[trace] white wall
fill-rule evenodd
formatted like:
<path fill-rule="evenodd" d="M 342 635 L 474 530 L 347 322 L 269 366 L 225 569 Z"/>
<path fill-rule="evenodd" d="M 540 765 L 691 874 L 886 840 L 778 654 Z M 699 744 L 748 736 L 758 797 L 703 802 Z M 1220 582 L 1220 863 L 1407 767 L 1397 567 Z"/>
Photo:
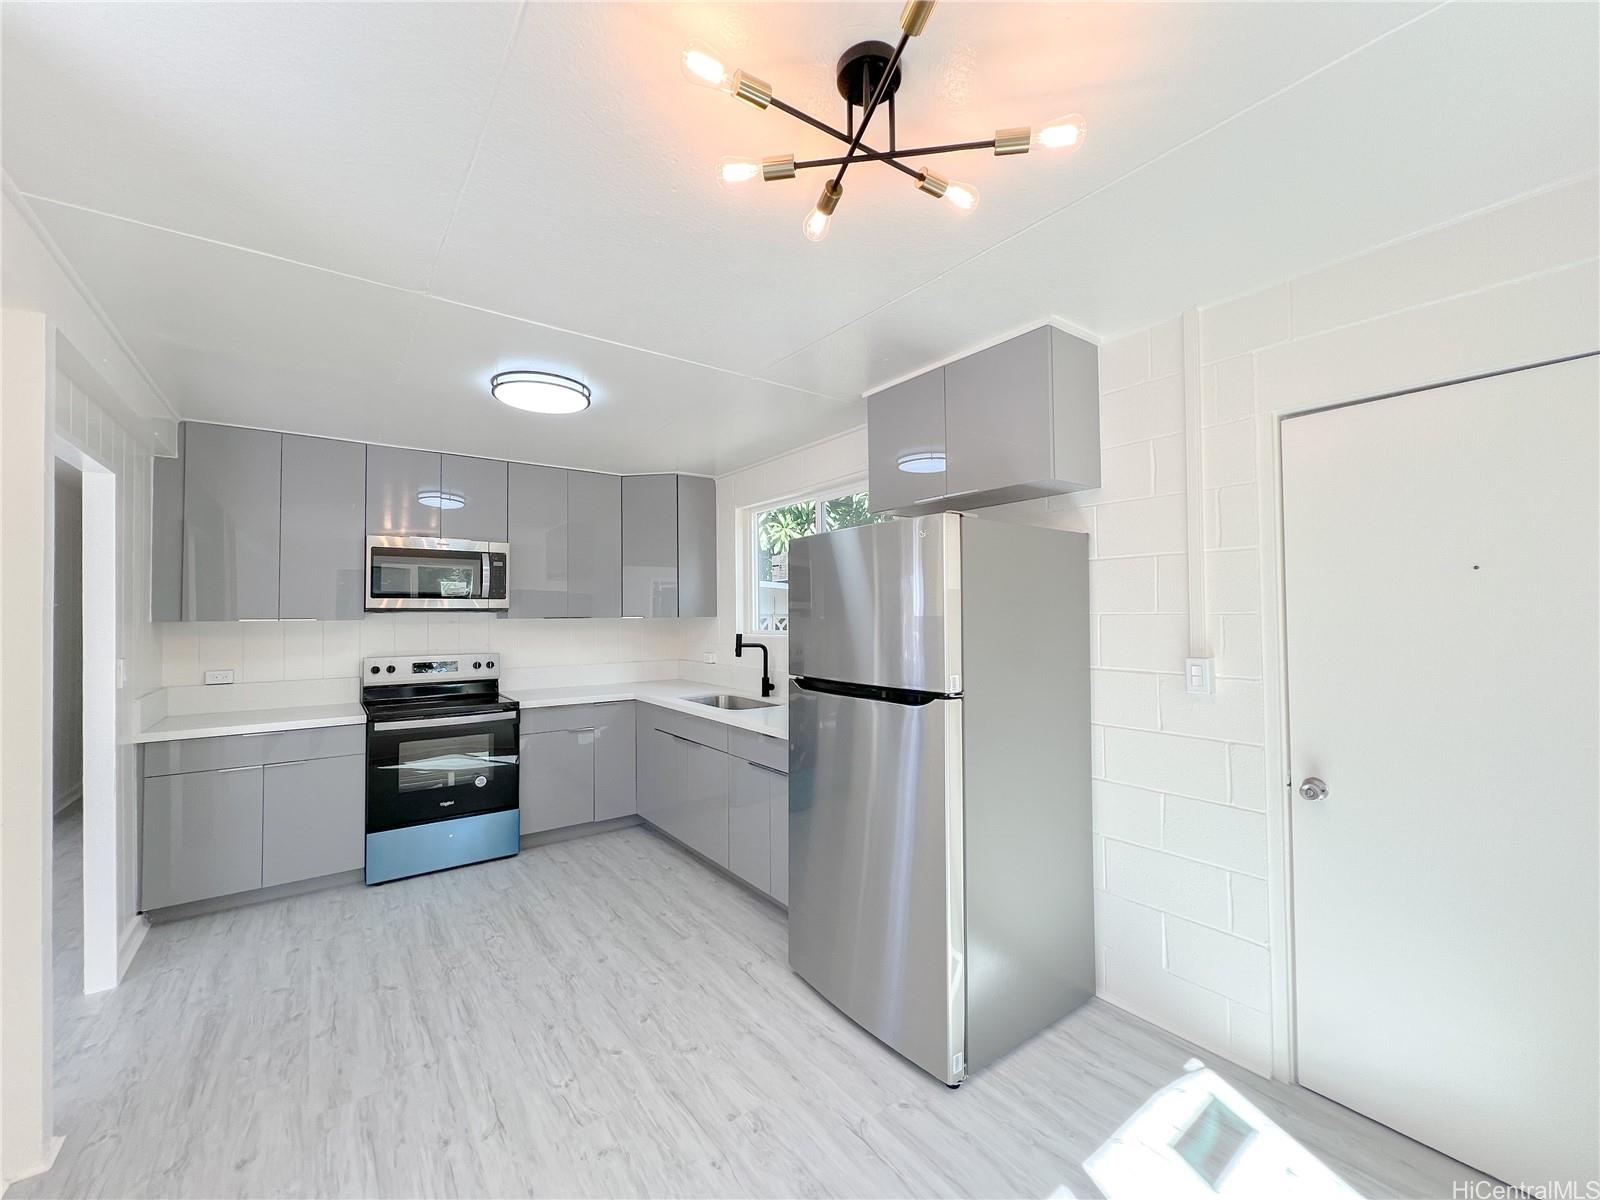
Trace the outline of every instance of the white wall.
<path fill-rule="evenodd" d="M 82 782 L 82 556 L 81 552 L 82 486 L 77 470 L 57 462 L 54 489 L 54 622 L 52 668 L 54 684 L 52 712 L 53 742 L 52 809 L 58 812 L 80 797 Z"/>

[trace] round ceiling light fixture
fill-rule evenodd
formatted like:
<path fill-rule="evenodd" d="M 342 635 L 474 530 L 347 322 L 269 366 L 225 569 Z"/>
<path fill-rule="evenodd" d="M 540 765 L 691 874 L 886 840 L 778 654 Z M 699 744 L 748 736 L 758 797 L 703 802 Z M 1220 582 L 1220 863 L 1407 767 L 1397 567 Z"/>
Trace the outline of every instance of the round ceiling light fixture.
<path fill-rule="evenodd" d="M 495 399 L 513 408 L 541 414 L 569 414 L 582 411 L 590 406 L 591 392 L 585 384 L 569 377 L 544 371 L 516 370 L 497 374 L 491 379 L 490 390 Z"/>
<path fill-rule="evenodd" d="M 436 489 L 425 489 L 418 492 L 418 502 L 425 506 L 445 510 L 459 509 L 465 506 L 465 497 L 459 494 Z"/>
<path fill-rule="evenodd" d="M 948 468 L 945 453 L 934 451 L 922 451 L 901 455 L 897 461 L 897 467 L 902 472 L 916 474 L 931 474 L 943 472 Z"/>

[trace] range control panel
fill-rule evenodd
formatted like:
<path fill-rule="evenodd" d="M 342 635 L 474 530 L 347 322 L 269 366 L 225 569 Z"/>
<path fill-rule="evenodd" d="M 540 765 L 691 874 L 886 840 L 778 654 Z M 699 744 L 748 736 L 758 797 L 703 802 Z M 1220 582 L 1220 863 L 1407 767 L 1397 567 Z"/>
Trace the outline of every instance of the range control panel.
<path fill-rule="evenodd" d="M 368 686 L 381 683 L 409 683 L 437 680 L 445 681 L 497 679 L 500 673 L 498 654 L 492 650 L 467 653 L 431 654 L 412 656 L 376 656 L 363 659 L 361 673 L 363 683 Z"/>

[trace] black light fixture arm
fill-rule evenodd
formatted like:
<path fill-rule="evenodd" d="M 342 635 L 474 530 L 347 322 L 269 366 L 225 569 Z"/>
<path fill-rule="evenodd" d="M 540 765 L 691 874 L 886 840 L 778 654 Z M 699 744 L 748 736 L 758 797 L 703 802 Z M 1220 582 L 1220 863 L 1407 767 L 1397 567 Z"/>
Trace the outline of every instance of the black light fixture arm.
<path fill-rule="evenodd" d="M 899 168 L 908 173 L 920 176 L 919 172 L 900 164 L 899 159 L 981 149 L 994 149 L 996 142 L 993 138 L 985 140 L 881 152 L 865 149 L 848 158 L 838 157 L 796 161 L 793 167 L 796 171 L 813 168 L 839 165 L 847 162 L 880 161 Z"/>
<path fill-rule="evenodd" d="M 861 119 L 844 157 L 840 163 L 833 181 L 835 187 L 839 186 L 852 158 L 856 153 L 868 126 L 878 106 L 894 81 L 897 67 L 911 36 L 909 32 L 902 33 L 870 99 L 864 108 Z"/>
<path fill-rule="evenodd" d="M 854 139 L 852 134 L 847 134 L 774 96 L 770 101 L 770 107 L 785 113 L 847 144 L 851 143 Z M 863 146 L 867 153 L 879 160 L 887 162 L 909 176 L 920 179 L 921 173 L 894 161 L 882 153 Z"/>

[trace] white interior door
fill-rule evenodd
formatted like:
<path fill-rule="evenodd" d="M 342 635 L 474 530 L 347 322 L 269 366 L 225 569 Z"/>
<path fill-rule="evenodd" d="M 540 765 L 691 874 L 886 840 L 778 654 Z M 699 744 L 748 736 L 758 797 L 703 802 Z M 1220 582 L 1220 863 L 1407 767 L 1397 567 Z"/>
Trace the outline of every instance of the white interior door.
<path fill-rule="evenodd" d="M 1597 984 L 1600 840 L 1596 726 L 1600 726 L 1600 468 L 1600 374 L 1595 357 L 1288 419 L 1282 429 L 1296 1003 L 1300 1082 L 1508 1183 L 1600 1178 L 1600 988 Z M 1298 794 L 1308 776 L 1327 782 L 1322 800 Z"/>

